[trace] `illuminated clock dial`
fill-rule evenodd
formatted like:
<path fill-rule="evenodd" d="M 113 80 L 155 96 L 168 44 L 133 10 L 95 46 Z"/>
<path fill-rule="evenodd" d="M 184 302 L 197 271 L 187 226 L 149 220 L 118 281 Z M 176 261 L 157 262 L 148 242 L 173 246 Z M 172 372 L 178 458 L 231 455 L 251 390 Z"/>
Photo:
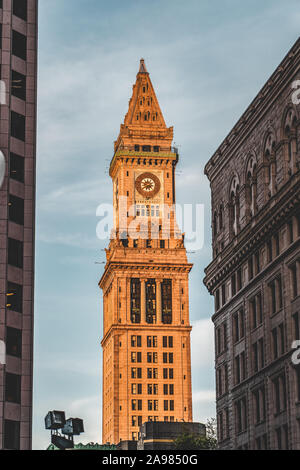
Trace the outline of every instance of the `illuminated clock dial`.
<path fill-rule="evenodd" d="M 148 173 L 143 173 L 137 177 L 135 185 L 137 190 L 143 197 L 147 198 L 151 198 L 153 197 L 159 192 L 160 188 L 160 182 L 157 176 L 151 173 L 147 172 Z"/>

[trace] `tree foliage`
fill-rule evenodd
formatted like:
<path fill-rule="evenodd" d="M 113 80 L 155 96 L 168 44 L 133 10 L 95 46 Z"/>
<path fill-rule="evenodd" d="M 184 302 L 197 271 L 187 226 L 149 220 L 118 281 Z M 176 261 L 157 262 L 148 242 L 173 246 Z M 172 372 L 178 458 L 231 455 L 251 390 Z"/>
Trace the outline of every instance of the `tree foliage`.
<path fill-rule="evenodd" d="M 176 450 L 213 450 L 217 448 L 216 425 L 216 418 L 212 418 L 207 420 L 206 427 L 206 436 L 201 436 L 194 434 L 185 433 L 180 436 L 174 441 L 174 445 Z"/>

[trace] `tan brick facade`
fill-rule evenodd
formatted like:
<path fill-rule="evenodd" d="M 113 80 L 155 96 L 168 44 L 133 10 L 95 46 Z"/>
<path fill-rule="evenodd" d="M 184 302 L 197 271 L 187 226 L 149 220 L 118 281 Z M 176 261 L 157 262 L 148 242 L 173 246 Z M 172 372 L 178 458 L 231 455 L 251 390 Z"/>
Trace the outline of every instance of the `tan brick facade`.
<path fill-rule="evenodd" d="M 292 100 L 293 82 L 300 79 L 300 41 L 299 39 L 205 167 L 210 182 L 212 195 L 213 261 L 206 269 L 205 284 L 215 299 L 215 312 L 213 319 L 215 325 L 217 404 L 219 446 L 223 449 L 300 449 L 300 371 L 292 362 L 292 342 L 300 337 L 300 173 L 300 108 Z"/>
<path fill-rule="evenodd" d="M 106 254 L 107 260 L 105 271 L 99 284 L 103 292 L 103 321 L 104 333 L 102 342 L 103 354 L 103 442 L 117 443 L 121 440 L 137 439 L 139 425 L 148 420 L 192 421 L 190 338 L 188 278 L 192 265 L 188 263 L 182 235 L 178 233 L 172 211 L 169 219 L 165 213 L 175 200 L 175 169 L 178 159 L 177 151 L 172 149 L 173 129 L 166 127 L 150 78 L 142 60 L 129 105 L 129 109 L 115 145 L 115 152 L 110 168 L 114 191 L 114 234 Z M 132 223 L 137 225 L 143 238 L 135 237 L 127 228 Z M 125 214 L 120 215 L 121 198 L 126 198 Z M 169 220 L 171 230 L 168 238 L 163 219 Z M 133 205 L 133 213 L 128 209 Z"/>

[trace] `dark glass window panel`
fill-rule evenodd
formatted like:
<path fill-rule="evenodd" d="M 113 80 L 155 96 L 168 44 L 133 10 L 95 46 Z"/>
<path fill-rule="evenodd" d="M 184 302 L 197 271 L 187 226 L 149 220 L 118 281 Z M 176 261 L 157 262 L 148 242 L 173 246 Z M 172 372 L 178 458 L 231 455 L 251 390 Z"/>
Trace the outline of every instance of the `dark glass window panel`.
<path fill-rule="evenodd" d="M 8 281 L 7 288 L 7 304 L 9 309 L 22 314 L 23 291 L 23 289 L 22 285 L 17 284 L 9 282 Z"/>
<path fill-rule="evenodd" d="M 4 448 L 7 450 L 19 450 L 20 448 L 20 423 L 15 421 L 8 420 L 4 420 Z"/>
<path fill-rule="evenodd" d="M 141 319 L 141 284 L 140 279 L 134 278 L 132 279 L 131 280 L 131 322 L 134 323 L 140 323 Z"/>
<path fill-rule="evenodd" d="M 27 56 L 27 37 L 22 34 L 14 30 L 12 32 L 12 54 L 24 60 L 26 60 Z"/>
<path fill-rule="evenodd" d="M 18 403 L 18 405 L 21 401 L 21 376 L 15 374 L 7 373 L 5 377 L 5 400 L 8 402 L 14 403 Z"/>
<path fill-rule="evenodd" d="M 156 281 L 152 279 L 146 282 L 146 322 L 150 324 L 156 323 Z"/>
<path fill-rule="evenodd" d="M 24 161 L 25 163 L 24 157 L 22 157 L 16 154 L 11 152 L 10 155 L 10 178 L 14 179 L 22 183 L 24 183 Z"/>
<path fill-rule="evenodd" d="M 162 313 L 162 322 L 165 324 L 171 324 L 172 322 L 172 281 L 168 279 L 167 279 L 162 282 L 161 287 L 161 291 Z"/>
<path fill-rule="evenodd" d="M 19 268 L 23 268 L 23 242 L 13 239 L 9 238 L 8 241 L 8 264 Z"/>
<path fill-rule="evenodd" d="M 11 113 L 11 136 L 25 142 L 25 116 L 24 116 L 13 111 Z"/>
<path fill-rule="evenodd" d="M 17 16 L 25 21 L 27 21 L 27 0 L 13 0 L 13 13 L 16 17 Z"/>
<path fill-rule="evenodd" d="M 21 358 L 22 354 L 22 331 L 14 328 L 8 327 L 7 326 L 6 335 L 6 351 L 7 355 L 11 355 L 12 356 Z"/>
<path fill-rule="evenodd" d="M 24 199 L 18 197 L 10 194 L 9 199 L 9 220 L 19 225 L 24 225 Z"/>
<path fill-rule="evenodd" d="M 26 76 L 20 73 L 13 70 L 12 69 L 11 88 L 11 94 L 22 100 L 26 101 Z"/>

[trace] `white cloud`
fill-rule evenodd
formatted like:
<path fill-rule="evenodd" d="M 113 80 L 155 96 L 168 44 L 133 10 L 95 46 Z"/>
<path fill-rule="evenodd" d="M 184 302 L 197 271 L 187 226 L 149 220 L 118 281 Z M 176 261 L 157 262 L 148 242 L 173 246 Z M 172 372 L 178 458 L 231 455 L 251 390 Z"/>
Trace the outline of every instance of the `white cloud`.
<path fill-rule="evenodd" d="M 191 335 L 191 342 L 192 364 L 192 370 L 196 370 L 200 368 L 204 368 L 206 367 L 210 369 L 214 367 L 214 327 L 211 319 L 204 319 L 198 321 L 194 323 Z"/>
<path fill-rule="evenodd" d="M 195 403 L 197 402 L 202 403 L 211 402 L 215 401 L 216 395 L 216 394 L 215 390 L 201 390 L 193 393 L 193 402 Z"/>

